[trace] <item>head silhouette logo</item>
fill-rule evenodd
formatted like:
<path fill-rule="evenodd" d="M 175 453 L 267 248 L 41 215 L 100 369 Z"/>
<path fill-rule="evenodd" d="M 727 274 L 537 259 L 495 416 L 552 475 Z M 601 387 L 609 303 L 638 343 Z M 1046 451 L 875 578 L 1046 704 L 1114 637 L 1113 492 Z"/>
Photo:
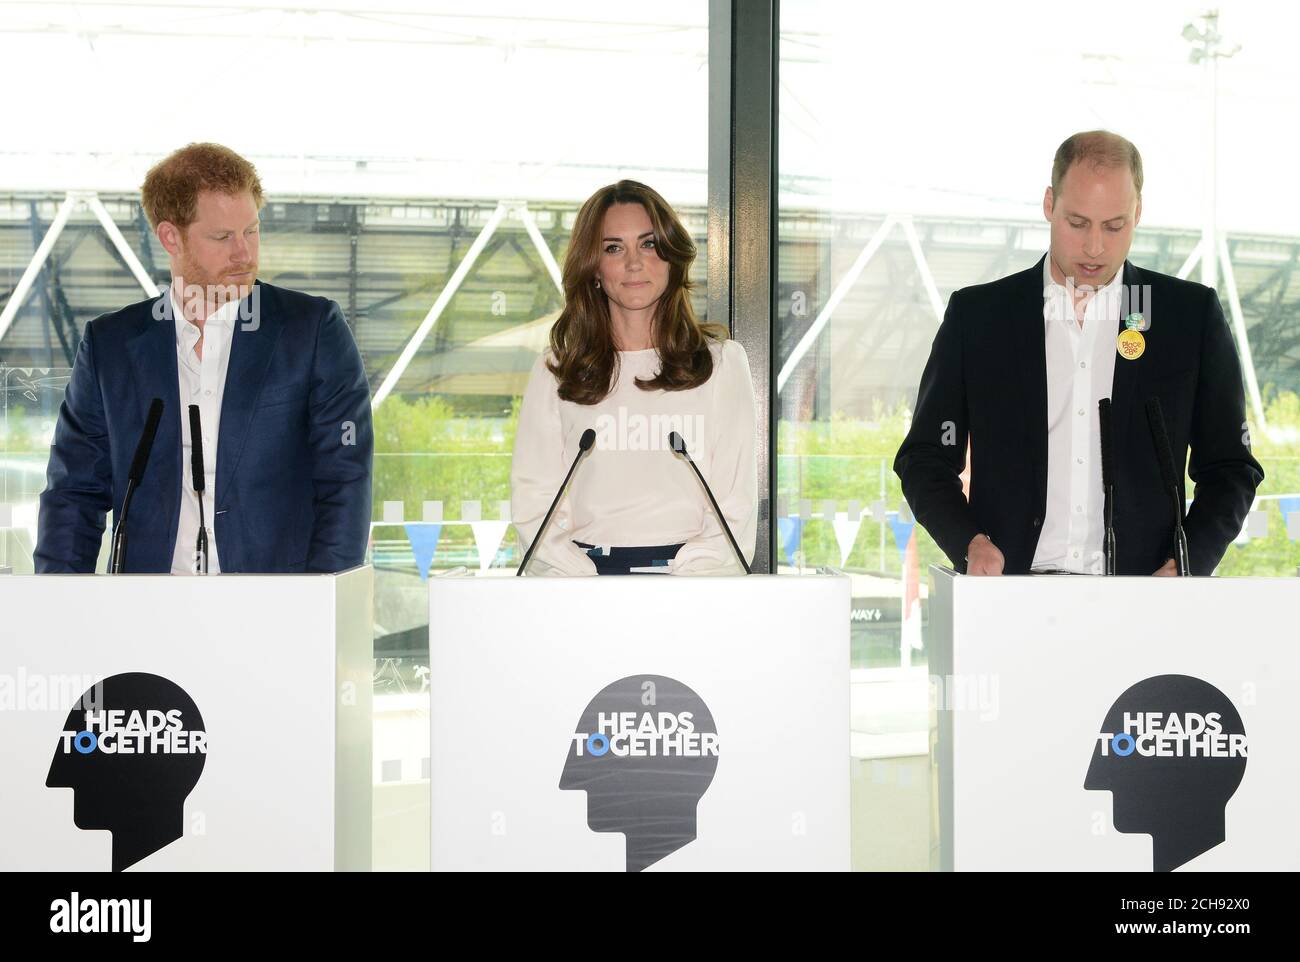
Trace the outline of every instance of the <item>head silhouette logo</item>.
<path fill-rule="evenodd" d="M 587 824 L 592 831 L 626 835 L 626 871 L 641 871 L 696 839 L 697 803 L 710 786 L 719 760 L 719 737 L 712 715 L 702 699 L 691 689 L 675 679 L 656 675 L 631 675 L 604 687 L 585 708 L 571 741 L 559 788 L 587 791 Z"/>
<path fill-rule="evenodd" d="M 1230 700 L 1217 688 L 1203 680 L 1183 675 L 1162 675 L 1145 679 L 1126 690 L 1109 709 L 1096 740 L 1083 788 L 1113 792 L 1113 826 L 1121 833 L 1150 834 L 1153 841 L 1153 870 L 1171 871 L 1226 840 L 1225 807 L 1241 782 L 1247 763 L 1247 741 L 1242 719 Z"/>
<path fill-rule="evenodd" d="M 57 743 L 46 783 L 47 787 L 74 789 L 74 823 L 82 830 L 106 830 L 112 833 L 112 871 L 123 870 L 181 837 L 184 825 L 183 805 L 200 778 L 206 759 L 206 732 L 196 704 L 184 690 L 166 678 L 144 672 L 113 675 L 83 695 L 68 717 Z"/>

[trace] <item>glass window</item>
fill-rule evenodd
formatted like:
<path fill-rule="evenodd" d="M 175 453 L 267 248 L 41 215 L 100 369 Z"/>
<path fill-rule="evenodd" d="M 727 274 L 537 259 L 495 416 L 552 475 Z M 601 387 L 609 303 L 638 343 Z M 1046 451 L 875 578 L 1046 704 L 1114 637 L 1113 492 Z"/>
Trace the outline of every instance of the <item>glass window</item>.
<path fill-rule="evenodd" d="M 1282 119 L 1300 109 L 1300 68 L 1291 50 L 1300 21 L 1296 12 L 1244 3 L 1221 3 L 1211 68 L 1205 64 L 1207 21 L 1167 5 L 1101 2 L 1082 23 L 1077 11 L 1032 4 L 1009 5 L 991 22 L 986 8 L 929 3 L 889 5 L 787 0 L 781 4 L 778 255 L 775 312 L 778 367 L 776 553 L 780 571 L 805 573 L 833 565 L 852 576 L 853 746 L 869 772 L 876 799 L 897 789 L 921 810 L 926 804 L 924 781 L 903 792 L 893 760 L 926 753 L 927 566 L 948 561 L 925 531 L 913 523 L 892 469 L 935 332 L 952 291 L 1031 267 L 1048 248 L 1048 229 L 1040 208 L 1056 146 L 1072 132 L 1105 127 L 1133 139 L 1145 158 L 1143 217 L 1129 258 L 1138 265 L 1215 284 L 1248 373 L 1247 406 L 1254 451 L 1267 473 L 1250 519 L 1218 569 L 1220 575 L 1295 575 L 1300 554 L 1300 248 L 1293 203 L 1283 202 L 1293 135 Z M 925 820 L 908 852 L 873 851 L 873 867 L 924 867 Z M 1207 229 L 1223 248 L 1211 279 L 1197 248 Z M 1206 226 L 1211 183 L 1215 216 Z"/>
<path fill-rule="evenodd" d="M 260 271 L 262 281 L 332 298 L 341 305 L 361 351 L 375 400 L 376 447 L 370 557 L 375 567 L 376 782 L 410 780 L 427 771 L 428 719 L 403 699 L 427 691 L 427 576 L 457 568 L 511 576 L 521 554 L 509 521 L 510 457 L 520 394 L 561 306 L 559 271 L 578 206 L 597 188 L 625 177 L 647 182 L 676 207 L 697 241 L 694 304 L 701 319 L 707 311 L 708 4 L 679 0 L 632 8 L 563 0 L 549 5 L 483 0 L 470 13 L 459 3 L 398 4 L 383 15 L 347 5 L 300 11 L 187 3 L 145 7 L 54 4 L 0 13 L 0 55 L 9 74 L 41 88 L 41 97 L 10 97 L 0 183 L 0 307 L 13 301 L 0 326 L 0 565 L 29 573 L 50 436 L 80 335 L 89 319 L 140 300 L 169 277 L 168 260 L 141 213 L 138 189 L 150 165 L 187 142 L 213 139 L 254 162 L 266 189 Z"/>

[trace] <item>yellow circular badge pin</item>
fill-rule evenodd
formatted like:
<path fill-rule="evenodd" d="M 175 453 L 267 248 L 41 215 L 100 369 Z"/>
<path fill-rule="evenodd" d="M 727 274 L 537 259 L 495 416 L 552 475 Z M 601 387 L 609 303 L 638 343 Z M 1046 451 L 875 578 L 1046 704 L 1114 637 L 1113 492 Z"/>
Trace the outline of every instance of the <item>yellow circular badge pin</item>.
<path fill-rule="evenodd" d="M 1145 347 L 1145 339 L 1138 330 L 1128 329 L 1119 334 L 1117 341 L 1117 350 L 1120 356 L 1130 360 L 1135 360 L 1143 354 Z"/>

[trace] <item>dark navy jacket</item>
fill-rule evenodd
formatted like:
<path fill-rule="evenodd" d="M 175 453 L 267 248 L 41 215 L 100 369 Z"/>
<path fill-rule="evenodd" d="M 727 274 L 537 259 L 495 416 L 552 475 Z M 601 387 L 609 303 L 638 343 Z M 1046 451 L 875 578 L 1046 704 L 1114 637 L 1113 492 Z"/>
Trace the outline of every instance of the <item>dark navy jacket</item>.
<path fill-rule="evenodd" d="M 967 545 L 976 534 L 985 533 L 1004 553 L 1006 574 L 1025 574 L 1031 567 L 1046 510 L 1048 448 L 1047 391 L 1043 307 L 1043 260 L 1032 268 L 990 283 L 955 291 L 922 376 L 912 424 L 893 465 L 915 517 L 963 574 Z M 1217 297 L 1210 288 L 1124 263 L 1124 285 L 1139 294 L 1128 309 L 1146 317 L 1145 350 L 1135 361 L 1116 357 L 1111 396 L 1116 499 L 1114 513 L 1118 575 L 1150 575 L 1173 556 L 1174 504 L 1163 485 L 1145 410 L 1147 399 L 1160 399 L 1182 497 L 1184 465 L 1196 488 L 1185 525 L 1192 574 L 1210 575 L 1241 528 L 1264 472 L 1249 450 L 1240 363 Z M 959 480 L 969 441 L 971 456 L 969 502 Z"/>
<path fill-rule="evenodd" d="M 372 427 L 369 389 L 360 354 L 339 306 L 331 300 L 260 283 L 242 307 L 258 309 L 235 321 L 220 418 L 215 485 L 215 516 L 207 520 L 224 573 L 337 572 L 363 563 L 371 514 Z M 129 468 L 153 397 L 164 400 L 163 415 L 143 478 L 133 497 L 127 524 L 126 571 L 164 573 L 171 571 L 181 503 L 182 450 L 176 333 L 167 291 L 160 296 L 96 318 L 87 325 L 60 410 L 47 470 L 47 487 L 40 498 L 35 566 L 37 573 L 92 572 L 100 549 L 107 510 L 121 510 Z"/>

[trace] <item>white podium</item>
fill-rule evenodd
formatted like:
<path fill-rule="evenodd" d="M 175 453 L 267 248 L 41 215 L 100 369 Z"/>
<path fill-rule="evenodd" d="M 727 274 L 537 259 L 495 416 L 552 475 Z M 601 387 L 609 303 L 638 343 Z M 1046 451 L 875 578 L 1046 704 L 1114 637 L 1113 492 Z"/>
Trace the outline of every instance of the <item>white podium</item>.
<path fill-rule="evenodd" d="M 363 566 L 337 575 L 225 575 L 210 577 L 58 575 L 0 576 L 0 870 L 369 870 L 371 829 L 372 570 Z"/>
<path fill-rule="evenodd" d="M 434 579 L 430 582 L 431 726 L 431 865 L 434 870 L 536 869 L 611 870 L 849 869 L 849 579 L 756 576 L 729 578 L 646 577 Z"/>
<path fill-rule="evenodd" d="M 1293 812 L 1300 783 L 1296 695 L 1300 672 L 1295 615 L 1300 609 L 1300 582 L 1295 579 L 1032 577 L 968 578 L 934 565 L 930 615 L 929 666 L 933 691 L 932 744 L 937 790 L 937 868 L 961 870 L 1300 870 L 1300 832 Z"/>

